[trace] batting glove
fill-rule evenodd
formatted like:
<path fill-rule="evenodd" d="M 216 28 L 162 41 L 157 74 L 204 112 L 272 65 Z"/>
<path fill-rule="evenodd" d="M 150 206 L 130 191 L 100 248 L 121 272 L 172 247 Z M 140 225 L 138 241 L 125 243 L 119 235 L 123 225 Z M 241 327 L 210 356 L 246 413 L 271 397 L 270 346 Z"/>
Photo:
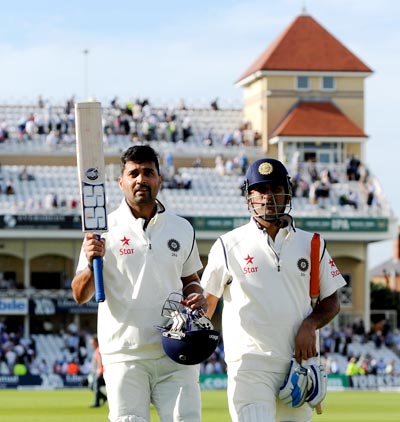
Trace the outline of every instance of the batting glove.
<path fill-rule="evenodd" d="M 310 365 L 307 367 L 308 375 L 308 384 L 307 388 L 308 392 L 306 400 L 312 408 L 314 408 L 323 401 L 326 395 L 327 391 L 327 375 L 322 366 L 320 365 Z"/>
<path fill-rule="evenodd" d="M 309 382 L 308 370 L 297 362 L 293 357 L 290 363 L 289 371 L 285 378 L 283 385 L 280 387 L 279 398 L 282 402 L 293 407 L 300 407 L 305 401 L 308 394 L 308 388 Z"/>

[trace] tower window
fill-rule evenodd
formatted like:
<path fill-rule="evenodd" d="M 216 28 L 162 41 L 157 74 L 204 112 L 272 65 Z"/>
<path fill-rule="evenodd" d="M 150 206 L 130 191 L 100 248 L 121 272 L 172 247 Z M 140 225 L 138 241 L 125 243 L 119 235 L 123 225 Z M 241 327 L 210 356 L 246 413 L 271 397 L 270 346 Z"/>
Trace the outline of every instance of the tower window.
<path fill-rule="evenodd" d="M 298 76 L 297 79 L 297 89 L 300 90 L 308 90 L 309 88 L 310 83 L 309 78 L 308 76 Z"/>
<path fill-rule="evenodd" d="M 322 89 L 325 90 L 334 90 L 335 86 L 334 85 L 334 78 L 331 76 L 325 76 L 323 77 L 322 78 Z"/>

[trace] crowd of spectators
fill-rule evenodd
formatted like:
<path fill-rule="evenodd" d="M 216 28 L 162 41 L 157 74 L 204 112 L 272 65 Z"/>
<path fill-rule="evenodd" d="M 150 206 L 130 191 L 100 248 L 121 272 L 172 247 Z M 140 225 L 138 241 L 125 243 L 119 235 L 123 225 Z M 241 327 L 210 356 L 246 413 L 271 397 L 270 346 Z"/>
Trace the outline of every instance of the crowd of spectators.
<path fill-rule="evenodd" d="M 0 375 L 25 375 L 30 372 L 30 368 L 34 365 L 36 356 L 36 346 L 33 339 L 24 337 L 21 332 L 9 332 L 4 322 L 0 321 Z"/>
<path fill-rule="evenodd" d="M 292 165 L 292 169 L 294 176 L 292 177 L 293 187 L 293 196 L 307 198 L 310 204 L 314 204 L 323 209 L 338 205 L 341 207 L 349 206 L 356 210 L 363 204 L 371 208 L 379 205 L 375 190 L 374 180 L 369 173 L 365 165 L 353 155 L 349 157 L 342 170 L 338 170 L 338 166 L 326 166 L 311 159 L 304 163 L 301 163 L 296 160 Z"/>
<path fill-rule="evenodd" d="M 173 144 L 189 142 L 194 135 L 193 124 L 190 113 L 182 100 L 176 106 L 153 107 L 148 99 L 135 98 L 131 101 L 121 102 L 117 96 L 103 106 L 103 119 L 104 139 L 106 143 L 111 136 L 120 135 L 130 137 L 133 144 L 154 141 L 166 141 Z M 75 143 L 75 118 L 74 111 L 75 97 L 73 96 L 65 102 L 64 106 L 54 106 L 51 102 L 39 97 L 37 105 L 32 111 L 21 106 L 22 114 L 16 123 L 8 121 L 4 118 L 0 123 L 0 143 L 6 142 L 15 136 L 19 141 L 32 141 L 38 136 L 44 136 L 49 147 L 58 147 L 62 145 L 70 145 Z M 260 135 L 252 129 L 249 123 L 244 123 L 222 135 L 218 131 L 213 129 L 211 122 L 210 127 L 200 133 L 204 146 L 211 146 L 217 143 L 228 146 L 235 145 L 256 145 L 260 139 Z M 216 111 L 220 110 L 216 100 L 210 104 L 209 111 Z"/>
<path fill-rule="evenodd" d="M 347 325 L 340 330 L 335 330 L 331 325 L 324 327 L 321 331 L 321 355 L 325 357 L 324 361 L 326 373 L 340 373 L 342 369 L 339 367 L 338 356 L 346 357 L 347 363 L 345 370 L 345 375 L 356 375 L 373 374 L 378 375 L 389 374 L 391 375 L 400 374 L 400 367 L 396 367 L 395 360 L 391 358 L 385 359 L 378 354 L 383 348 L 387 348 L 400 358 L 400 330 L 397 328 L 392 329 L 390 325 L 387 321 L 381 321 L 373 326 L 369 332 L 366 332 L 362 320 L 360 320 L 351 325 Z M 355 350 L 365 350 L 366 351 L 354 353 L 351 346 L 353 344 L 364 346 Z M 369 344 L 369 349 L 365 346 Z"/>
<path fill-rule="evenodd" d="M 153 107 L 149 100 L 137 98 L 123 103 L 116 96 L 104 107 L 103 122 L 105 143 L 112 143 L 111 138 L 116 135 L 126 136 L 134 144 L 149 142 L 165 141 L 172 144 L 192 143 L 192 139 L 201 137 L 201 143 L 206 146 L 222 145 L 228 148 L 232 146 L 258 146 L 260 139 L 260 134 L 253 130 L 250 124 L 245 122 L 222 134 L 214 130 L 215 122 L 210 121 L 202 129 L 201 135 L 193 128 L 196 123 L 192 121 L 192 116 L 183 101 L 171 107 Z M 291 170 L 294 196 L 307 198 L 309 203 L 323 209 L 330 209 L 335 205 L 352 208 L 356 210 L 366 205 L 371 209 L 379 204 L 373 179 L 365 166 L 356 155 L 350 155 L 342 169 L 337 166 L 324 167 L 313 158 L 305 162 L 299 162 L 299 155 L 295 154 L 289 166 Z M 16 135 L 17 139 L 31 141 L 38 135 L 46 137 L 47 146 L 56 147 L 75 144 L 74 111 L 75 98 L 71 96 L 62 107 L 54 105 L 40 97 L 34 112 L 24 109 L 26 113 L 18 121 Z M 218 155 L 215 165 L 218 174 L 230 174 L 238 167 L 244 175 L 248 162 L 244 152 L 242 157 L 222 159 Z M 164 187 L 178 189 L 190 189 L 190 183 L 182 182 L 176 170 L 166 179 L 172 182 Z M 12 179 L 0 180 L 0 194 L 15 195 L 15 184 Z M 6 142 L 10 137 L 10 125 L 4 120 L 0 125 L 0 142 Z M 57 197 L 54 201 L 46 200 L 49 209 L 77 206 L 76 200 L 73 204 L 57 202 Z M 217 98 L 211 102 L 209 109 L 211 113 L 220 110 Z M 343 182 L 358 182 L 358 186 L 347 184 L 340 192 L 335 188 Z M 168 153 L 174 152 L 173 147 Z M 47 208 L 41 203 L 41 208 Z"/>
<path fill-rule="evenodd" d="M 37 345 L 33 335 L 28 338 L 24 337 L 21 330 L 14 332 L 8 330 L 6 324 L 0 320 L 0 375 L 46 375 L 51 374 L 86 375 L 91 371 L 90 358 L 90 347 L 88 347 L 88 334 L 79 332 L 75 324 L 70 324 L 65 331 L 61 334 L 63 341 L 63 345 L 60 351 L 62 357 L 51 362 L 47 361 L 43 356 L 38 356 L 37 349 Z"/>
<path fill-rule="evenodd" d="M 389 358 L 385 360 L 376 353 L 383 348 L 387 348 L 400 356 L 400 330 L 391 328 L 385 321 L 376 328 L 367 334 L 361 321 L 347 326 L 337 331 L 331 325 L 324 327 L 321 331 L 321 350 L 322 360 L 327 374 L 335 374 L 344 373 L 349 376 L 369 374 L 384 375 L 400 375 L 400 368 L 396 366 L 396 359 Z M 49 362 L 41 356 L 37 356 L 37 347 L 33 337 L 25 338 L 21 332 L 9 332 L 4 322 L 0 322 L 0 375 L 53 374 L 88 375 L 90 371 L 90 364 L 91 350 L 89 344 L 89 334 L 79 331 L 75 324 L 70 324 L 62 334 L 63 344 L 61 352 L 62 358 Z M 224 359 L 224 353 L 223 342 L 221 342 L 209 359 L 202 363 L 200 368 L 201 374 L 226 374 L 226 365 Z M 373 351 L 356 355 L 350 352 L 350 346 L 353 342 L 363 344 L 373 341 L 374 347 Z M 347 368 L 340 367 L 338 357 L 341 356 L 347 359 Z"/>

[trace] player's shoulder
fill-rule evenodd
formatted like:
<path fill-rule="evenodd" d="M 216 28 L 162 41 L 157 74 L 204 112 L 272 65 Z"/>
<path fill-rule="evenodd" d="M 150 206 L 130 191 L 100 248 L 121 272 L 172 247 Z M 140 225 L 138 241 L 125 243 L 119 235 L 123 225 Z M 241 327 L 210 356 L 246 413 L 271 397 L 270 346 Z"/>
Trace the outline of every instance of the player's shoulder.
<path fill-rule="evenodd" d="M 159 217 L 165 220 L 166 223 L 170 226 L 177 228 L 179 228 L 179 230 L 185 229 L 190 231 L 193 232 L 194 228 L 191 222 L 186 218 L 178 215 L 167 210 L 164 210 L 163 212 L 159 214 Z"/>
<path fill-rule="evenodd" d="M 230 231 L 223 234 L 220 237 L 223 243 L 227 245 L 231 245 L 236 244 L 245 239 L 249 239 L 251 231 L 252 221 L 235 228 Z"/>
<path fill-rule="evenodd" d="M 319 235 L 321 247 L 325 248 L 326 244 L 326 242 L 322 235 L 318 232 L 307 231 L 302 229 L 296 228 L 293 232 L 294 237 L 299 244 L 299 242 L 302 244 L 307 245 L 311 245 L 311 242 L 315 234 Z"/>
<path fill-rule="evenodd" d="M 307 239 L 311 240 L 314 234 L 314 232 L 312 232 L 297 228 L 295 228 L 295 229 L 293 232 L 294 235 L 299 238 L 307 240 Z"/>

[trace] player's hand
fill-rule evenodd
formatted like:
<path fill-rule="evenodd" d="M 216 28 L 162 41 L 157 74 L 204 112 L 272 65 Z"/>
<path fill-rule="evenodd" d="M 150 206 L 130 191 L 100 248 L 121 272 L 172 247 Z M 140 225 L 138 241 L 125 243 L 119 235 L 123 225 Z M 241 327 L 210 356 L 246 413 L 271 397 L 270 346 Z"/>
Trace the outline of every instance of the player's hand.
<path fill-rule="evenodd" d="M 92 264 L 94 256 L 99 256 L 103 257 L 105 254 L 105 238 L 98 239 L 97 234 L 91 233 L 86 233 L 83 245 L 83 248 L 88 262 Z"/>
<path fill-rule="evenodd" d="M 192 309 L 202 308 L 202 309 L 206 314 L 208 308 L 206 299 L 202 293 L 192 293 L 182 300 L 182 305 L 186 306 Z"/>
<path fill-rule="evenodd" d="M 317 356 L 316 343 L 316 326 L 309 319 L 305 319 L 300 326 L 297 332 L 295 339 L 295 358 L 298 363 L 300 363 L 304 360 Z"/>

